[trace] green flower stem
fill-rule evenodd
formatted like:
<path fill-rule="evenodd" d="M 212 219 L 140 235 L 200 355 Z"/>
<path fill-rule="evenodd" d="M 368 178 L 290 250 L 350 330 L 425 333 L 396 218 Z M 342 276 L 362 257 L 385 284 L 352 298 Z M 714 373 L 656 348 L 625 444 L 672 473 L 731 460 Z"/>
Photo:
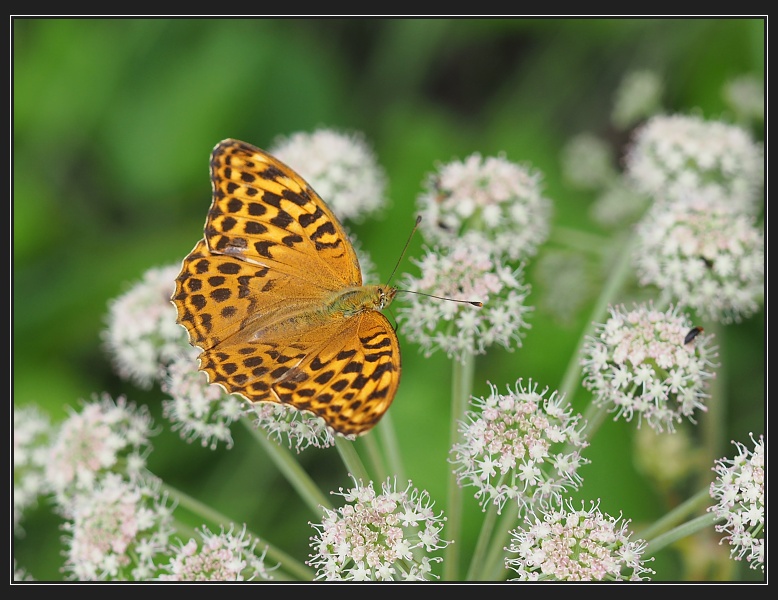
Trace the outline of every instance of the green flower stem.
<path fill-rule="evenodd" d="M 726 442 L 725 438 L 727 405 L 726 384 L 726 369 L 719 368 L 716 372 L 716 377 L 711 380 L 709 389 L 710 395 L 706 402 L 707 412 L 701 416 L 700 425 L 702 433 L 703 447 L 702 464 L 710 465 L 711 469 L 701 471 L 699 485 L 706 486 L 712 481 L 713 475 L 711 470 L 716 460 L 722 456 Z M 715 335 L 719 346 L 719 364 L 726 364 L 726 356 L 722 356 L 724 349 L 722 342 L 723 327 L 718 323 L 714 322 L 705 325 L 705 331 L 702 335 Z"/>
<path fill-rule="evenodd" d="M 578 229 L 555 225 L 552 230 L 549 237 L 549 241 L 559 244 L 563 246 L 577 251 L 592 254 L 595 250 L 599 255 L 603 255 L 607 252 L 608 244 L 608 240 L 602 236 L 586 232 Z"/>
<path fill-rule="evenodd" d="M 587 407 L 582 416 L 582 419 L 586 424 L 585 428 L 582 433 L 582 436 L 585 440 L 590 441 L 604 420 L 607 413 L 606 407 L 592 402 Z M 567 454 L 574 450 L 572 445 L 569 445 L 564 449 L 563 454 Z"/>
<path fill-rule="evenodd" d="M 339 453 L 348 471 L 356 480 L 360 480 L 366 485 L 371 481 L 370 477 L 355 448 L 353 443 L 340 436 L 335 436 L 335 446 Z"/>
<path fill-rule="evenodd" d="M 588 336 L 592 335 L 596 323 L 603 323 L 608 313 L 608 306 L 615 303 L 622 288 L 633 272 L 631 266 L 632 255 L 637 243 L 637 236 L 631 235 L 618 253 L 618 259 L 612 270 L 608 279 L 603 287 L 600 295 L 595 303 L 587 325 L 583 331 L 575 350 L 572 354 L 558 392 L 571 402 L 579 383 L 581 370 L 580 359 L 580 354 Z"/>
<path fill-rule="evenodd" d="M 462 523 L 462 489 L 458 486 L 455 473 L 450 469 L 448 481 L 447 524 L 446 536 L 455 542 L 447 546 L 443 567 L 443 581 L 456 581 L 459 573 L 460 544 L 455 543 L 461 539 Z M 450 448 L 459 441 L 459 421 L 464 418 L 468 401 L 471 395 L 475 365 L 475 358 L 473 354 L 465 354 L 461 362 L 454 359 L 452 371 L 452 399 L 450 429 Z"/>
<path fill-rule="evenodd" d="M 385 481 L 388 475 L 382 454 L 376 436 L 373 431 L 369 431 L 366 435 L 359 437 L 355 443 L 362 447 L 367 454 L 373 477 L 369 478 L 374 481 Z"/>
<path fill-rule="evenodd" d="M 244 417 L 241 421 L 256 440 L 260 443 L 279 470 L 313 512 L 319 517 L 323 514 L 322 507 L 332 509 L 331 504 L 328 497 L 320 490 L 289 450 L 268 438 L 264 431 L 257 429 L 250 420 Z"/>
<path fill-rule="evenodd" d="M 259 541 L 258 548 L 262 549 L 267 548 L 266 556 L 267 564 L 272 567 L 272 563 L 278 563 L 286 574 L 276 571 L 272 571 L 275 579 L 287 580 L 292 578 L 307 581 L 313 580 L 315 572 L 307 566 L 269 543 L 263 538 L 248 530 L 248 534 Z M 238 523 L 207 505 L 172 486 L 163 482 L 162 489 L 171 498 L 175 500 L 178 508 L 182 508 L 199 517 L 213 526 L 223 526 L 227 527 L 231 524 L 239 525 Z"/>
<path fill-rule="evenodd" d="M 667 532 L 656 537 L 648 543 L 644 551 L 644 556 L 652 556 L 665 547 L 679 540 L 705 529 L 712 527 L 718 520 L 715 514 L 709 513 L 691 520 Z"/>
<path fill-rule="evenodd" d="M 161 490 L 168 494 L 169 497 L 175 500 L 177 509 L 182 508 L 195 515 L 200 519 L 205 521 L 211 525 L 226 525 L 235 521 L 229 519 L 221 513 L 215 510 L 208 505 L 202 502 L 169 484 L 162 482 L 161 486 Z"/>
<path fill-rule="evenodd" d="M 492 542 L 485 564 L 489 570 L 488 577 L 483 577 L 483 579 L 493 581 L 504 580 L 506 550 L 505 549 L 509 541 L 511 530 L 515 529 L 519 524 L 519 517 L 514 510 L 507 510 L 502 513 L 500 523 L 496 529 L 497 533 Z"/>
<path fill-rule="evenodd" d="M 695 495 L 673 509 L 651 525 L 637 533 L 638 538 L 649 540 L 654 538 L 680 523 L 696 512 L 710 503 L 711 499 L 710 493 L 708 488 L 703 488 Z"/>
<path fill-rule="evenodd" d="M 382 418 L 376 428 L 379 435 L 384 453 L 384 457 L 388 462 L 389 467 L 388 472 L 395 474 L 399 481 L 406 481 L 406 475 L 397 438 L 396 433 L 391 416 L 388 411 Z"/>
<path fill-rule="evenodd" d="M 497 507 L 494 503 L 490 503 L 485 512 L 485 516 L 479 536 L 467 574 L 466 581 L 473 581 L 484 580 L 482 577 L 484 573 L 483 565 L 489 541 L 494 531 L 494 527 L 498 516 Z"/>

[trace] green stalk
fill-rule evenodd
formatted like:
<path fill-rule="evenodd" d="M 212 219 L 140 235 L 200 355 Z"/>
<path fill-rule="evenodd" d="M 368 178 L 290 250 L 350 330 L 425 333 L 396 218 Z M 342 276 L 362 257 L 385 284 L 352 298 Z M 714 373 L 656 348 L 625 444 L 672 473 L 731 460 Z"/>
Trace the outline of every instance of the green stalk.
<path fill-rule="evenodd" d="M 479 536 L 467 574 L 466 581 L 473 581 L 486 580 L 482 577 L 484 570 L 483 565 L 490 539 L 498 516 L 497 507 L 494 503 L 490 503 L 486 510 L 484 519 Z"/>
<path fill-rule="evenodd" d="M 582 253 L 591 253 L 596 252 L 600 255 L 603 255 L 608 245 L 608 240 L 601 235 L 590 233 L 574 228 L 556 225 L 551 232 L 549 239 L 552 242 Z"/>
<path fill-rule="evenodd" d="M 371 431 L 357 439 L 367 453 L 373 476 L 370 480 L 378 481 L 382 481 L 386 480 L 388 473 L 384 464 L 384 460 L 375 434 Z"/>
<path fill-rule="evenodd" d="M 705 529 L 712 527 L 719 519 L 714 513 L 708 513 L 685 523 L 667 532 L 656 537 L 648 543 L 644 551 L 644 556 L 652 556 L 665 547 L 679 540 Z"/>
<path fill-rule="evenodd" d="M 341 457 L 347 470 L 357 481 L 361 481 L 366 485 L 371 481 L 370 477 L 355 448 L 353 443 L 340 436 L 335 436 L 335 446 Z"/>
<path fill-rule="evenodd" d="M 608 306 L 615 303 L 623 286 L 632 274 L 631 263 L 633 251 L 637 243 L 637 236 L 631 235 L 619 253 L 619 257 L 610 274 L 593 308 L 587 325 L 584 329 L 569 362 L 558 391 L 570 402 L 579 383 L 581 370 L 580 361 L 580 354 L 588 336 L 592 335 L 596 323 L 603 323 L 608 313 Z"/>
<path fill-rule="evenodd" d="M 242 422 L 252 435 L 263 447 L 270 458 L 278 468 L 281 473 L 298 493 L 302 499 L 316 515 L 322 515 L 322 507 L 332 509 L 329 499 L 318 487 L 304 470 L 291 452 L 269 438 L 266 434 L 255 427 L 249 419 L 243 418 Z"/>
<path fill-rule="evenodd" d="M 648 527 L 644 529 L 637 534 L 640 539 L 650 540 L 655 537 L 681 522 L 700 509 L 708 504 L 711 500 L 710 493 L 708 488 L 704 488 L 683 503 L 675 507 L 661 518 Z"/>
<path fill-rule="evenodd" d="M 504 577 L 505 566 L 504 561 L 506 554 L 505 547 L 507 546 L 510 536 L 510 532 L 518 526 L 519 522 L 519 515 L 513 511 L 505 511 L 501 516 L 500 522 L 496 530 L 497 534 L 493 540 L 485 564 L 485 568 L 489 570 L 488 577 L 484 577 L 485 580 L 496 581 L 501 580 L 501 575 Z"/>
<path fill-rule="evenodd" d="M 399 481 L 406 481 L 407 478 L 405 472 L 397 438 L 391 415 L 387 412 L 382 418 L 377 427 L 378 433 L 380 437 L 385 459 L 388 463 L 389 468 L 388 471 L 396 475 Z"/>
<path fill-rule="evenodd" d="M 582 416 L 582 420 L 586 423 L 585 429 L 583 430 L 582 435 L 585 440 L 590 441 L 604 420 L 607 414 L 607 410 L 605 406 L 590 403 L 587 407 Z M 564 454 L 569 453 L 573 449 L 571 445 L 567 445 L 563 451 Z"/>
<path fill-rule="evenodd" d="M 446 536 L 455 542 L 447 546 L 443 567 L 443 581 L 457 581 L 459 573 L 459 567 L 462 525 L 462 491 L 457 483 L 456 476 L 452 469 L 448 472 L 448 500 L 447 504 L 448 516 Z M 471 354 L 466 354 L 462 361 L 454 360 L 452 371 L 452 398 L 450 428 L 450 448 L 459 441 L 459 422 L 464 416 L 468 401 L 471 395 L 475 364 L 475 357 Z"/>
<path fill-rule="evenodd" d="M 713 466 L 716 460 L 722 456 L 723 448 L 726 442 L 726 427 L 727 399 L 725 391 L 727 386 L 725 365 L 726 359 L 722 337 L 723 329 L 719 323 L 713 322 L 705 325 L 705 335 L 715 335 L 719 346 L 719 362 L 722 366 L 716 370 L 716 377 L 711 380 L 709 389 L 710 395 L 706 402 L 707 412 L 701 417 L 700 422 L 703 444 L 702 464 Z M 710 483 L 712 475 L 712 470 L 708 469 L 700 472 L 699 485 L 704 486 Z"/>

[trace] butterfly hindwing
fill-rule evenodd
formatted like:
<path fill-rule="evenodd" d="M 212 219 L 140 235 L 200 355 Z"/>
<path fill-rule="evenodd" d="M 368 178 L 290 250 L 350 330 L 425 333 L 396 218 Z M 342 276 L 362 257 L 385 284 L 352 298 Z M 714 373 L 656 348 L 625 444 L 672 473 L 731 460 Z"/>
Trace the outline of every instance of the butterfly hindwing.
<path fill-rule="evenodd" d="M 400 378 L 400 346 L 391 326 L 383 315 L 374 311 L 343 321 L 334 319 L 306 335 L 293 340 L 280 336 L 267 336 L 259 340 L 223 345 L 201 354 L 200 367 L 208 373 L 210 381 L 253 402 L 266 401 L 285 403 L 318 415 L 337 431 L 346 435 L 360 433 L 370 428 L 379 420 L 393 400 Z"/>

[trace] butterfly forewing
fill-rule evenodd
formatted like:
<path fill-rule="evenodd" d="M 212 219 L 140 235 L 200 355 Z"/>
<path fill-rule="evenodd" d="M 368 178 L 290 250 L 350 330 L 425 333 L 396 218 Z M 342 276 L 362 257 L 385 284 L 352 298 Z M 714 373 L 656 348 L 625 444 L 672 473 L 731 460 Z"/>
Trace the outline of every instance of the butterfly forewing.
<path fill-rule="evenodd" d="M 226 140 L 217 145 L 211 156 L 212 202 L 206 221 L 204 237 L 184 261 L 172 300 L 178 310 L 178 322 L 187 328 L 192 343 L 202 349 L 199 368 L 207 373 L 210 381 L 253 402 L 265 401 L 286 403 L 321 416 L 335 430 L 346 435 L 363 433 L 373 427 L 392 403 L 400 378 L 400 349 L 394 329 L 378 310 L 392 300 L 370 286 L 364 288 L 356 255 L 342 226 L 321 199 L 296 172 L 258 148 L 236 140 Z M 358 290 L 356 301 L 347 292 Z"/>
<path fill-rule="evenodd" d="M 205 239 L 212 252 L 237 255 L 294 274 L 305 273 L 309 285 L 319 285 L 331 289 L 362 284 L 362 280 L 356 255 L 343 228 L 326 205 L 306 182 L 283 163 L 251 145 L 235 140 L 225 140 L 216 146 L 211 156 L 211 172 L 213 199 L 205 227 Z"/>

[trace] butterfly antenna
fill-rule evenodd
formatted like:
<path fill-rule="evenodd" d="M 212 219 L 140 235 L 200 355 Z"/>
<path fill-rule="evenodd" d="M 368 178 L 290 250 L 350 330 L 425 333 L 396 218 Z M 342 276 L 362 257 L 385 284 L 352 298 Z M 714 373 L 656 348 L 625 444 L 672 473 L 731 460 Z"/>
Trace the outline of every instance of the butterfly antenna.
<path fill-rule="evenodd" d="M 419 295 L 437 299 L 442 300 L 460 303 L 467 304 L 477 307 L 482 307 L 483 303 L 479 301 L 473 301 L 457 299 L 430 294 L 422 292 L 409 290 L 397 289 L 397 292 L 401 292 Z"/>
<path fill-rule="evenodd" d="M 479 301 L 472 301 L 449 298 L 421 292 L 408 290 L 398 289 L 397 292 L 403 292 L 449 301 L 467 304 L 478 307 L 482 307 L 483 303 Z M 406 242 L 399 259 L 396 264 L 387 282 L 387 286 L 391 282 L 408 248 L 409 244 L 419 225 L 422 219 L 422 215 L 418 215 L 414 226 Z"/>
<path fill-rule="evenodd" d="M 421 215 L 418 215 L 414 226 L 406 242 L 398 260 L 388 280 L 386 285 L 388 286 L 395 274 L 404 256 L 407 251 L 409 244 L 419 225 L 422 219 Z"/>

